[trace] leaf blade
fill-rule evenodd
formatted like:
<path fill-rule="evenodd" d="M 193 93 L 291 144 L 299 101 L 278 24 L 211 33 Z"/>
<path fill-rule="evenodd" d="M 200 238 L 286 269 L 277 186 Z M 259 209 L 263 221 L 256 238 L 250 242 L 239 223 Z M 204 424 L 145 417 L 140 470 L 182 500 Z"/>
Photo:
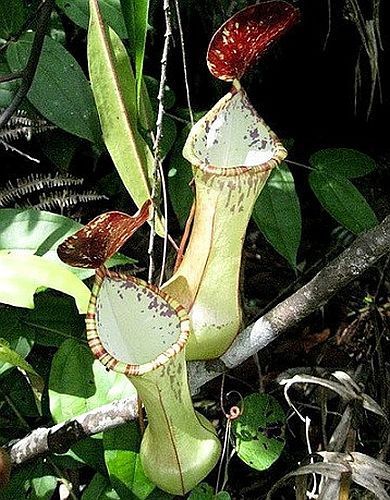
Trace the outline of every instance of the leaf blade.
<path fill-rule="evenodd" d="M 87 286 L 69 270 L 63 265 L 48 261 L 36 255 L 11 255 L 0 254 L 0 273 L 2 277 L 0 284 L 0 301 L 7 304 L 19 307 L 34 308 L 34 295 L 38 288 L 42 287 L 55 289 L 74 297 L 80 313 L 85 313 L 89 302 L 90 292 Z"/>
<path fill-rule="evenodd" d="M 373 227 L 379 223 L 374 212 L 364 197 L 349 180 L 341 176 L 319 171 L 310 172 L 309 179 L 309 183 L 311 188 L 326 211 L 342 225 L 351 231 L 352 233 L 357 234 Z"/>
<path fill-rule="evenodd" d="M 100 130 L 98 118 L 90 86 L 79 64 L 73 57 L 61 44 L 46 36 L 44 42 L 43 48 L 34 80 L 28 94 L 28 99 L 45 118 L 64 130 L 95 143 L 100 143 Z M 33 33 L 26 33 L 16 42 L 11 43 L 6 52 L 7 61 L 12 71 L 19 71 L 24 68 L 30 53 L 33 41 Z M 77 88 L 77 93 L 73 90 Z"/>
<path fill-rule="evenodd" d="M 90 0 L 90 23 L 88 33 L 88 62 L 92 88 L 102 128 L 104 141 L 125 187 L 138 207 L 140 208 L 145 201 L 151 198 L 150 191 L 151 182 L 149 176 L 154 167 L 154 159 L 148 146 L 137 130 L 136 88 L 135 81 L 125 47 L 116 33 L 110 29 L 106 31 L 98 5 L 97 0 Z M 158 229 L 159 234 L 163 234 L 160 225 Z"/>
<path fill-rule="evenodd" d="M 299 200 L 295 190 L 295 186 L 293 176 L 284 161 L 280 166 L 273 170 L 263 190 L 255 204 L 253 215 L 255 222 L 266 238 L 271 244 L 282 256 L 286 258 L 292 267 L 296 267 L 297 254 L 301 238 L 302 221 Z"/>
<path fill-rule="evenodd" d="M 324 170 L 330 173 L 344 176 L 348 178 L 354 178 L 366 175 L 372 172 L 376 167 L 375 161 L 367 155 L 356 150 L 347 148 L 327 148 L 316 152 L 310 157 L 309 161 L 310 165 L 319 170 Z"/>

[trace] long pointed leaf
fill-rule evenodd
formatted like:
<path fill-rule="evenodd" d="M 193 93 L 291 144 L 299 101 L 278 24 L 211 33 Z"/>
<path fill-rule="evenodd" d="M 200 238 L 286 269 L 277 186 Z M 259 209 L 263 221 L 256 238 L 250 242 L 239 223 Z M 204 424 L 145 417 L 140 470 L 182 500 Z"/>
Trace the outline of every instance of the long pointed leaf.
<path fill-rule="evenodd" d="M 148 24 L 149 0 L 137 0 L 135 3 L 134 0 L 121 0 L 121 5 L 129 40 L 129 44 L 130 48 L 133 52 L 133 56 L 135 64 L 135 68 L 137 87 L 137 102 L 139 102 L 142 82 L 143 65 Z"/>
<path fill-rule="evenodd" d="M 88 36 L 88 59 L 91 82 L 102 128 L 104 141 L 121 178 L 126 188 L 139 208 L 150 197 L 150 180 L 147 173 L 153 170 L 154 162 L 152 154 L 147 144 L 137 130 L 136 92 L 134 77 L 126 50 L 122 42 L 113 30 L 105 28 L 99 9 L 98 0 L 90 0 L 90 22 Z M 157 230 L 161 234 L 161 227 Z"/>

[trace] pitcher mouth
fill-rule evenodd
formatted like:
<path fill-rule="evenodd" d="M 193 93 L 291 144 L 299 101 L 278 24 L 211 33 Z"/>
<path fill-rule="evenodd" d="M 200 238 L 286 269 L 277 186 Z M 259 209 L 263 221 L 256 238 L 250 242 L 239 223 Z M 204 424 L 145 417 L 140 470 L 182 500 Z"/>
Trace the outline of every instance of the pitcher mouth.
<path fill-rule="evenodd" d="M 97 270 L 94 284 L 86 316 L 86 327 L 88 344 L 94 356 L 108 369 L 130 376 L 142 375 L 152 371 L 167 363 L 184 349 L 190 333 L 190 322 L 186 311 L 183 306 L 167 294 L 153 285 L 148 284 L 141 279 L 121 273 L 111 272 L 103 266 Z M 165 311 L 162 315 L 172 317 L 172 322 L 177 321 L 169 335 L 176 336 L 175 340 L 165 349 L 152 357 L 150 361 L 139 363 L 125 362 L 117 352 L 121 345 L 126 346 L 126 358 L 131 350 L 131 337 L 124 340 L 119 332 L 115 332 L 117 336 L 115 342 L 116 346 L 109 345 L 110 340 L 107 335 L 107 328 L 103 328 L 99 311 L 99 302 L 101 291 L 109 279 L 112 284 L 118 284 L 125 291 L 133 291 L 136 296 L 136 300 L 146 297 L 152 300 L 156 299 L 160 300 L 159 308 Z M 137 321 L 128 313 L 128 331 L 136 327 Z M 139 336 L 143 332 L 136 332 Z M 146 325 L 145 330 L 149 327 Z"/>
<path fill-rule="evenodd" d="M 266 172 L 277 166 L 287 156 L 287 151 L 277 137 L 255 110 L 241 86 L 237 87 L 233 86 L 232 90 L 219 100 L 209 112 L 194 125 L 188 137 L 183 150 L 183 155 L 194 167 L 211 174 L 222 176 L 233 176 L 248 172 L 255 174 Z"/>

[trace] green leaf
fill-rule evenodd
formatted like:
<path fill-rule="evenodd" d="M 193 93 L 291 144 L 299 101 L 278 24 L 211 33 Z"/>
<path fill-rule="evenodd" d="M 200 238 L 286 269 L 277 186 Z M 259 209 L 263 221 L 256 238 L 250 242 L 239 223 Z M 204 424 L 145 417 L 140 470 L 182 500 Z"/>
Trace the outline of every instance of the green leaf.
<path fill-rule="evenodd" d="M 49 382 L 50 409 L 55 422 L 61 422 L 80 414 L 121 398 L 133 396 L 136 391 L 125 375 L 106 370 L 100 362 L 94 360 L 89 348 L 73 340 L 69 339 L 64 342 L 53 358 Z"/>
<path fill-rule="evenodd" d="M 194 193 L 190 186 L 193 177 L 192 170 L 190 163 L 183 157 L 182 152 L 188 133 L 191 127 L 188 125 L 183 130 L 179 136 L 174 146 L 170 159 L 168 177 L 168 189 L 172 205 L 181 227 L 184 227 L 190 212 L 194 199 Z"/>
<path fill-rule="evenodd" d="M 98 118 L 90 86 L 79 64 L 63 46 L 46 35 L 36 74 L 28 95 L 29 100 L 45 118 L 64 130 L 95 143 L 100 143 L 101 135 Z M 34 33 L 26 33 L 18 41 L 10 43 L 6 54 L 8 63 L 13 72 L 22 70 L 25 66 L 31 50 Z"/>
<path fill-rule="evenodd" d="M 0 396 L 3 400 L 5 394 L 14 408 L 18 412 L 23 416 L 34 417 L 40 417 L 40 412 L 37 405 L 37 399 L 30 384 L 24 375 L 16 370 L 11 370 L 2 375 L 0 386 Z M 20 427 L 26 428 L 20 424 L 19 424 Z M 18 422 L 14 424 L 17 426 Z"/>
<path fill-rule="evenodd" d="M 243 413 L 239 418 L 233 421 L 233 430 L 236 440 L 236 450 L 239 457 L 247 464 L 254 469 L 262 471 L 269 468 L 280 456 L 284 447 L 285 442 L 284 435 L 285 415 L 279 403 L 271 395 L 255 393 L 245 397 L 243 403 Z"/>
<path fill-rule="evenodd" d="M 38 405 L 40 402 L 44 388 L 44 382 L 41 376 L 37 374 L 30 364 L 18 353 L 12 349 L 10 347 L 8 343 L 2 339 L 0 339 L 0 363 L 6 363 L 25 371 L 33 389 Z"/>
<path fill-rule="evenodd" d="M 82 141 L 76 136 L 67 133 L 59 129 L 49 131 L 39 137 L 40 146 L 43 152 L 52 163 L 62 172 L 69 172 L 69 166 L 74 156 L 77 149 L 79 148 Z"/>
<path fill-rule="evenodd" d="M 12 35 L 17 33 L 22 27 L 27 18 L 28 12 L 24 0 L 12 0 L 12 6 L 11 8 L 9 0 L 0 0 L 0 38 L 8 39 Z"/>
<path fill-rule="evenodd" d="M 318 171 L 312 171 L 309 176 L 309 182 L 312 189 L 323 207 L 342 225 L 355 234 L 362 232 L 375 226 L 378 222 L 375 214 L 365 199 L 352 183 L 347 179 L 339 175 L 333 175 L 328 172 Z"/>
<path fill-rule="evenodd" d="M 309 160 L 310 165 L 319 170 L 335 175 L 340 175 L 349 178 L 354 178 L 366 175 L 373 171 L 376 167 L 375 161 L 367 155 L 356 150 L 345 148 L 330 148 L 318 151 L 311 156 Z"/>
<path fill-rule="evenodd" d="M 127 32 L 124 18 L 121 11 L 120 0 L 99 0 L 99 4 L 104 21 L 122 38 L 127 38 Z M 56 0 L 57 4 L 70 19 L 76 24 L 84 29 L 88 29 L 89 15 L 89 5 L 88 0 Z"/>
<path fill-rule="evenodd" d="M 141 439 L 136 422 L 130 422 L 117 428 L 103 432 L 103 440 L 105 461 L 110 477 L 111 482 L 121 498 L 131 498 L 134 496 L 142 500 L 146 499 L 150 493 L 154 490 L 155 486 L 145 475 L 140 461 L 139 450 Z"/>
<path fill-rule="evenodd" d="M 106 31 L 98 7 L 97 0 L 90 0 L 91 13 L 88 37 L 88 59 L 91 82 L 102 128 L 104 141 L 120 176 L 126 188 L 136 204 L 140 208 L 146 200 L 150 198 L 150 182 L 149 177 L 154 167 L 154 160 L 148 145 L 137 130 L 136 86 L 129 59 L 125 47 L 116 33 L 110 29 Z M 158 233 L 163 234 L 162 225 L 158 224 Z"/>
<path fill-rule="evenodd" d="M 214 489 L 206 483 L 201 483 L 195 488 L 191 492 L 189 496 L 189 500 L 230 500 L 231 498 L 228 492 L 222 491 L 217 494 L 214 493 Z"/>
<path fill-rule="evenodd" d="M 10 482 L 6 488 L 0 490 L 0 500 L 28 499 L 31 500 L 48 500 L 52 497 L 57 485 L 57 478 L 53 476 L 53 472 L 49 464 L 38 458 L 32 463 L 24 464 L 15 469 L 12 473 Z"/>
<path fill-rule="evenodd" d="M 11 102 L 15 93 L 19 87 L 20 79 L 11 81 L 0 83 L 0 108 L 4 108 L 8 106 Z M 11 70 L 6 62 L 2 61 L 0 63 L 0 76 L 9 75 L 11 72 Z"/>
<path fill-rule="evenodd" d="M 297 253 L 301 238 L 301 215 L 299 201 L 295 189 L 294 179 L 287 165 L 283 162 L 279 167 L 274 169 L 271 174 L 269 179 L 255 204 L 253 212 L 253 218 L 260 229 L 266 238 L 271 244 L 282 256 L 286 258 L 292 267 L 296 267 Z"/>
<path fill-rule="evenodd" d="M 18 353 L 11 348 L 7 342 L 0 338 L 0 362 L 8 363 L 15 367 L 17 367 L 36 377 L 40 377 L 39 376 L 28 362 Z"/>
<path fill-rule="evenodd" d="M 94 270 L 88 270 L 73 268 L 62 263 L 57 255 L 57 248 L 59 244 L 82 227 L 81 224 L 66 217 L 48 212 L 31 209 L 0 209 L 0 249 L 9 252 L 21 254 L 36 254 L 61 265 L 70 270 L 82 280 L 94 274 Z M 133 263 L 133 260 L 118 254 L 108 261 L 108 266 Z"/>
<path fill-rule="evenodd" d="M 0 338 L 5 339 L 11 349 L 24 358 L 28 355 L 32 348 L 33 342 L 27 338 L 20 322 L 21 317 L 25 314 L 26 310 L 21 310 L 11 307 L 0 307 Z M 0 375 L 13 366 L 11 364 L 0 361 Z"/>
<path fill-rule="evenodd" d="M 85 325 L 84 318 L 78 314 L 74 301 L 65 296 L 60 296 L 45 292 L 37 295 L 35 299 L 35 308 L 26 312 L 19 320 L 19 331 L 40 345 L 55 347 L 59 347 L 66 339 L 73 338 L 77 340 L 85 340 Z"/>
<path fill-rule="evenodd" d="M 38 288 L 42 287 L 55 289 L 74 297 L 80 313 L 85 313 L 89 300 L 90 292 L 87 286 L 69 270 L 64 267 L 63 265 L 48 261 L 41 257 L 33 255 L 28 255 L 0 254 L 0 274 L 2 278 L 0 282 L 0 302 L 19 307 L 34 308 L 34 295 Z"/>
<path fill-rule="evenodd" d="M 118 500 L 120 498 L 111 485 L 107 478 L 101 474 L 96 473 L 89 484 L 84 491 L 82 495 L 81 500 Z"/>
<path fill-rule="evenodd" d="M 132 0 L 120 0 L 121 5 L 124 16 L 127 31 L 129 39 L 129 45 L 135 65 L 135 70 L 137 86 L 137 102 L 139 102 L 142 80 L 145 47 L 148 24 L 149 0 L 138 0 L 135 2 Z"/>
<path fill-rule="evenodd" d="M 35 473 L 39 477 L 35 477 L 28 482 L 30 482 L 31 492 L 28 500 L 47 500 L 51 499 L 57 486 L 58 479 L 53 475 L 54 471 L 50 470 L 50 464 L 39 463 Z"/>

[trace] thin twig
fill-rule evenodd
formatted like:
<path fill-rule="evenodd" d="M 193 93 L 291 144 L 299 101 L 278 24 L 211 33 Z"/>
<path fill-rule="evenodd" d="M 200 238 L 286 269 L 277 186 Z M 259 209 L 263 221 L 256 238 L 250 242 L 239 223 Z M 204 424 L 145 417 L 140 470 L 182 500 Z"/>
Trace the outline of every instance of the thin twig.
<path fill-rule="evenodd" d="M 148 249 L 149 260 L 148 281 L 150 284 L 153 280 L 154 266 L 154 242 L 155 238 L 156 210 L 158 194 L 158 189 L 159 177 L 163 180 L 163 173 L 161 163 L 160 145 L 162 136 L 162 124 L 164 113 L 164 97 L 166 82 L 167 63 L 170 40 L 172 35 L 171 24 L 171 17 L 169 0 L 164 0 L 163 8 L 164 12 L 166 29 L 164 37 L 164 44 L 161 62 L 161 69 L 158 99 L 159 103 L 156 124 L 156 133 L 154 138 L 153 147 L 155 162 L 153 176 L 152 198 L 154 203 Z M 168 233 L 167 222 L 167 216 L 165 216 L 164 239 L 164 255 L 166 255 L 167 237 Z M 163 257 L 163 266 L 161 270 L 161 275 L 164 275 L 165 257 Z"/>
<path fill-rule="evenodd" d="M 0 75 L 0 83 L 3 83 L 11 81 L 22 78 L 23 76 L 23 72 L 21 71 L 20 71 L 6 75 Z"/>
<path fill-rule="evenodd" d="M 45 36 L 50 19 L 52 9 L 54 5 L 54 0 L 46 0 L 42 6 L 37 21 L 37 28 L 34 37 L 30 54 L 25 68 L 23 72 L 22 80 L 19 88 L 9 105 L 0 116 L 0 129 L 3 128 L 18 108 L 29 91 L 35 76 L 41 54 Z"/>

